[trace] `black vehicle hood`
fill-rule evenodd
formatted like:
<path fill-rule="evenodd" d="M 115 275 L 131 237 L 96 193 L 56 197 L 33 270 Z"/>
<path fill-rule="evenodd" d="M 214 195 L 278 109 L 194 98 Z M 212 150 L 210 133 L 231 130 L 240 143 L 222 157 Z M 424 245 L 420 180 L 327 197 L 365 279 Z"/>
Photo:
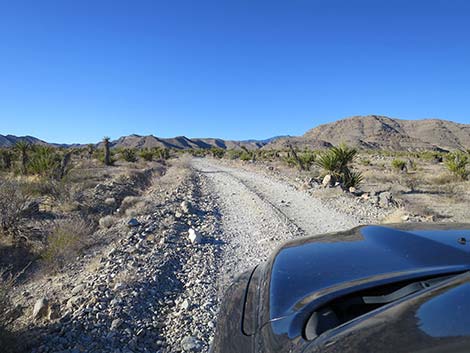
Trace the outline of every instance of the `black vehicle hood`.
<path fill-rule="evenodd" d="M 261 323 L 271 322 L 273 330 L 278 334 L 286 333 L 290 336 L 298 336 L 298 326 L 296 321 L 303 324 L 306 315 L 325 303 L 339 296 L 386 283 L 448 273 L 462 272 L 470 269 L 470 243 L 464 244 L 462 238 L 470 239 L 470 225 L 447 224 L 441 225 L 421 225 L 361 226 L 348 231 L 316 237 L 302 238 L 288 243 L 281 247 L 267 263 L 265 269 L 267 290 L 263 291 L 269 307 L 265 317 L 261 318 Z"/>

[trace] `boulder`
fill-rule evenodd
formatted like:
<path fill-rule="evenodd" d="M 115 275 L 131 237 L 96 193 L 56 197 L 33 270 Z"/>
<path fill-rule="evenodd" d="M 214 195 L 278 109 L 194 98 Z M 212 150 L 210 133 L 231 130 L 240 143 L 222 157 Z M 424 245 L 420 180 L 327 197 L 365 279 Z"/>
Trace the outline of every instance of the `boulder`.
<path fill-rule="evenodd" d="M 49 310 L 49 303 L 47 299 L 43 297 L 43 298 L 38 299 L 35 304 L 33 310 L 33 319 L 39 319 L 47 315 Z"/>
<path fill-rule="evenodd" d="M 389 192 L 383 192 L 378 195 L 379 199 L 379 205 L 384 208 L 386 208 L 392 206 L 394 203 L 392 194 Z"/>
<path fill-rule="evenodd" d="M 116 318 L 118 319 L 113 320 L 111 324 L 111 330 L 113 330 L 119 328 L 122 324 L 123 323 L 122 319 Z"/>
<path fill-rule="evenodd" d="M 181 210 L 184 211 L 182 212 L 187 214 L 189 213 L 193 213 L 193 208 L 192 204 L 188 201 L 183 201 L 181 204 Z"/>
<path fill-rule="evenodd" d="M 202 348 L 202 343 L 197 338 L 190 336 L 185 336 L 181 341 L 181 348 L 183 351 L 190 352 L 196 352 L 201 350 Z"/>

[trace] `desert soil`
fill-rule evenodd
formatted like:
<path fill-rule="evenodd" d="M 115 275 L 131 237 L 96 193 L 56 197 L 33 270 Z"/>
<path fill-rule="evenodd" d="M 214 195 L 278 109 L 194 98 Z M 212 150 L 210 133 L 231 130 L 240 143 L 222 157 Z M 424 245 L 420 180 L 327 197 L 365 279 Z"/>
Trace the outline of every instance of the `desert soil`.
<path fill-rule="evenodd" d="M 194 159 L 183 169 L 168 170 L 166 186 L 153 186 L 160 196 L 156 197 L 152 213 L 137 217 L 140 224 L 130 228 L 124 223 L 112 229 L 120 235 L 109 246 L 85 257 L 76 263 L 72 273 L 33 287 L 24 289 L 22 295 L 29 299 L 30 307 L 40 294 L 57 304 L 57 319 L 46 320 L 29 331 L 37 338 L 33 352 L 187 352 L 207 352 L 214 334 L 217 311 L 223 294 L 234 277 L 265 260 L 275 248 L 288 239 L 347 229 L 362 223 L 378 221 L 364 216 L 368 212 L 358 212 L 361 216 L 355 217 L 353 212 L 344 212 L 335 206 L 272 176 L 254 171 L 226 165 L 211 159 Z M 192 242 L 188 234 L 191 229 L 201 237 Z M 57 288 L 53 299 L 46 289 Z M 359 205 L 352 201 L 348 208 L 353 209 Z"/>

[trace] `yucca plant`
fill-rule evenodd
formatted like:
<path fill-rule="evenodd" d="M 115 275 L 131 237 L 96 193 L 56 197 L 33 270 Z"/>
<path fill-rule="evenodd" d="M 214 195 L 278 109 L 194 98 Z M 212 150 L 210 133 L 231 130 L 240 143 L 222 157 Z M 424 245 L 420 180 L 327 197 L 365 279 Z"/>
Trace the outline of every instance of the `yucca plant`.
<path fill-rule="evenodd" d="M 31 148 L 31 144 L 26 141 L 22 140 L 21 140 L 17 142 L 16 143 L 14 147 L 15 151 L 19 154 L 21 163 L 21 173 L 26 174 L 27 169 L 27 165 L 29 156 L 28 153 Z"/>
<path fill-rule="evenodd" d="M 344 187 L 348 189 L 352 187 L 357 188 L 362 181 L 363 181 L 363 177 L 362 173 L 358 172 L 353 172 L 348 169 L 348 170 L 343 173 L 342 178 L 342 182 Z"/>
<path fill-rule="evenodd" d="M 470 164 L 469 155 L 461 151 L 457 151 L 448 155 L 445 162 L 446 166 L 451 173 L 456 176 L 462 180 L 467 180 L 469 175 L 469 170 L 468 172 L 467 166 Z"/>
<path fill-rule="evenodd" d="M 27 167 L 27 172 L 30 174 L 34 174 L 49 177 L 55 177 L 59 172 L 61 166 L 61 162 L 62 158 L 52 147 L 48 146 L 35 146 L 32 150 L 31 156 L 28 162 Z"/>
<path fill-rule="evenodd" d="M 363 180 L 362 174 L 358 172 L 353 172 L 349 169 L 349 165 L 353 162 L 357 154 L 357 150 L 355 148 L 351 148 L 343 144 L 332 147 L 328 150 L 321 153 L 315 158 L 315 164 L 325 170 L 329 174 L 331 175 L 345 187 L 347 188 L 352 187 L 357 187 Z"/>

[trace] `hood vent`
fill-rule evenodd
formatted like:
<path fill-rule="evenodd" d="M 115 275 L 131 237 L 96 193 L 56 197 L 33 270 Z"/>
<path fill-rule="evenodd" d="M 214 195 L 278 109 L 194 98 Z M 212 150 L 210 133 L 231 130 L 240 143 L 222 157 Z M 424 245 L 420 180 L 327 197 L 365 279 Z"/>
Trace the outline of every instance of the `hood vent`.
<path fill-rule="evenodd" d="M 369 289 L 365 291 L 350 294 L 346 296 L 338 298 L 318 309 L 314 311 L 307 321 L 304 331 L 304 337 L 308 340 L 313 340 L 323 333 L 341 325 L 387 304 L 395 302 L 408 296 L 428 288 L 456 276 L 456 274 L 437 277 L 422 279 L 418 281 L 393 283 L 388 285 Z"/>

